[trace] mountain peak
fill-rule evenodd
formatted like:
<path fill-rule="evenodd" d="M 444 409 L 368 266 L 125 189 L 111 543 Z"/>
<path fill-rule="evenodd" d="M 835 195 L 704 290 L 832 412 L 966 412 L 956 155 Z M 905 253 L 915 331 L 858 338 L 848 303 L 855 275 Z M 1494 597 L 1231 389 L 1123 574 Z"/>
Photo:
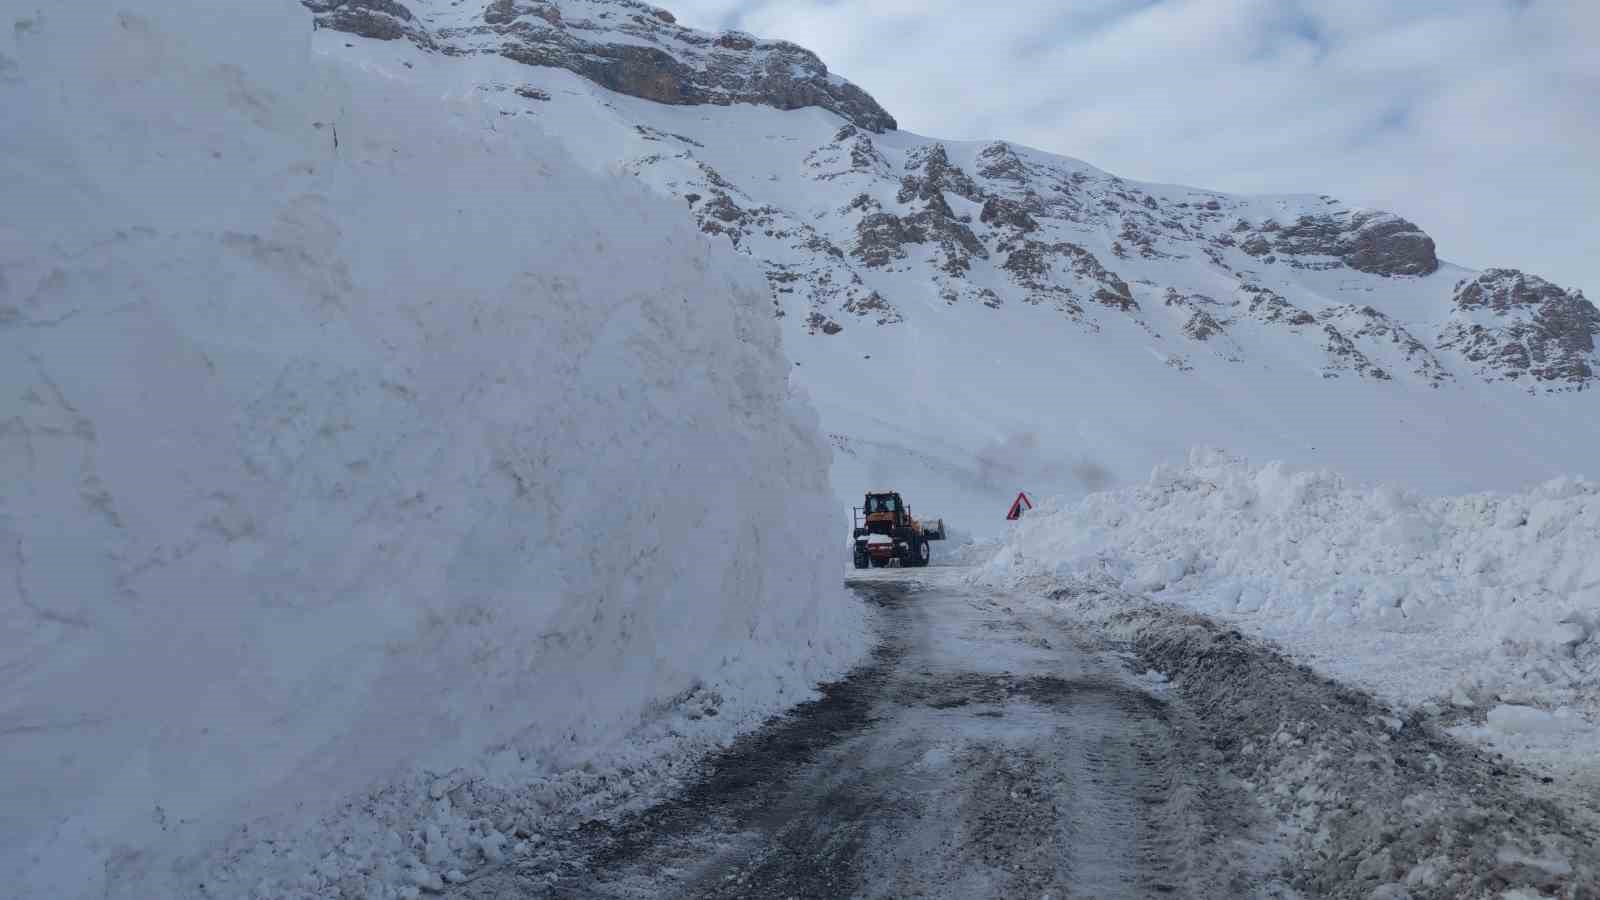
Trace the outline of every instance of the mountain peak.
<path fill-rule="evenodd" d="M 826 109 L 869 131 L 880 133 L 897 129 L 896 120 L 861 88 L 833 74 L 815 53 L 787 41 L 760 39 L 740 31 L 712 33 L 681 26 L 670 11 L 634 0 L 493 0 L 484 6 L 463 6 L 432 0 L 302 0 L 323 27 L 382 40 L 411 40 L 419 46 L 452 55 L 495 54 L 524 64 L 566 69 L 616 92 L 670 105 L 725 105 L 751 103 L 787 110 L 814 107 Z"/>

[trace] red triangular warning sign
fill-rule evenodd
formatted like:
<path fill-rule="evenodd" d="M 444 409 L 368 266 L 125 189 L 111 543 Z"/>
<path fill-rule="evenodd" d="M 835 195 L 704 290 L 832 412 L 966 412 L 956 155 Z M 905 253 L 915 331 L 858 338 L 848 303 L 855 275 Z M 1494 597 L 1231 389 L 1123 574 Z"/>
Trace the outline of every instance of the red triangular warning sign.
<path fill-rule="evenodd" d="M 1025 511 L 1032 509 L 1032 504 L 1025 492 L 1019 492 L 1010 509 L 1007 515 L 1007 520 L 1016 520 L 1020 519 Z"/>

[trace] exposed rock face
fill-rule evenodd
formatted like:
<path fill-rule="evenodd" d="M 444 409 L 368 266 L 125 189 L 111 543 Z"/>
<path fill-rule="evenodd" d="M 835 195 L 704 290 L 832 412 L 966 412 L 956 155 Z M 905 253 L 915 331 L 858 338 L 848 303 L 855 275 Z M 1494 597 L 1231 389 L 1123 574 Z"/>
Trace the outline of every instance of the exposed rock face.
<path fill-rule="evenodd" d="M 1299 327 L 1313 325 L 1317 322 L 1315 316 L 1293 304 L 1272 290 L 1253 284 L 1243 284 L 1240 289 L 1251 297 L 1248 301 L 1248 310 L 1251 315 L 1263 323 Z"/>
<path fill-rule="evenodd" d="M 1018 154 L 1008 143 L 996 142 L 985 147 L 979 154 L 981 165 L 979 172 L 983 178 L 993 181 L 1007 182 L 1016 187 L 1027 187 L 1029 173 L 1026 165 Z"/>
<path fill-rule="evenodd" d="M 832 142 L 809 153 L 805 164 L 817 172 L 815 177 L 821 180 L 832 180 L 851 174 L 887 177 L 890 171 L 890 165 L 877 148 L 871 137 L 853 125 L 847 124 L 836 134 Z"/>
<path fill-rule="evenodd" d="M 1017 283 L 1036 293 L 1054 291 L 1076 299 L 1080 291 L 1096 302 L 1126 312 L 1140 308 L 1126 282 L 1105 267 L 1095 255 L 1081 246 L 1067 242 L 1049 244 L 1027 239 L 1010 253 L 1002 268 L 1013 276 Z"/>
<path fill-rule="evenodd" d="M 1322 369 L 1323 378 L 1338 377 L 1339 371 L 1352 370 L 1363 376 L 1382 381 L 1391 380 L 1391 376 L 1384 370 L 1376 365 L 1356 347 L 1355 343 L 1331 324 L 1324 324 L 1323 330 L 1327 340 L 1324 349 L 1328 356 L 1328 364 Z"/>
<path fill-rule="evenodd" d="M 410 9 L 394 0 L 302 0 L 302 4 L 316 13 L 316 21 L 320 26 L 365 37 L 383 40 L 411 39 L 421 46 L 433 48 L 432 39 L 419 26 Z"/>
<path fill-rule="evenodd" d="M 1021 233 L 1030 233 L 1038 230 L 1039 226 L 1022 203 L 998 197 L 990 197 L 985 201 L 980 217 L 982 223 L 993 226 L 1009 226 L 1016 229 Z"/>
<path fill-rule="evenodd" d="M 1219 301 L 1204 295 L 1194 294 L 1186 295 L 1170 287 L 1166 290 L 1165 305 L 1188 312 L 1188 317 L 1180 329 L 1186 337 L 1199 342 L 1209 342 L 1215 337 L 1227 335 L 1227 325 L 1216 317 L 1223 314 Z"/>
<path fill-rule="evenodd" d="M 1535 276 L 1511 269 L 1492 269 L 1456 287 L 1453 317 L 1440 334 L 1439 345 L 1457 350 L 1478 367 L 1478 373 L 1489 380 L 1516 380 L 1527 377 L 1551 389 L 1580 388 L 1595 380 L 1595 369 L 1600 361 L 1596 354 L 1595 337 L 1600 334 L 1600 311 L 1578 291 L 1568 291 Z"/>
<path fill-rule="evenodd" d="M 1298 215 L 1287 228 L 1270 218 L 1238 216 L 1251 205 L 1226 196 L 1192 191 L 1182 200 L 1004 143 L 986 145 L 959 162 L 951 146 L 929 141 L 903 150 L 898 166 L 862 129 L 848 124 L 804 157 L 813 180 L 850 196 L 800 227 L 829 233 L 847 249 L 843 260 L 830 256 L 825 273 L 806 276 L 818 321 L 846 322 L 851 315 L 889 326 L 904 320 L 900 314 L 874 314 L 895 295 L 881 279 L 927 279 L 947 306 L 971 303 L 1002 310 L 1007 296 L 1054 308 L 1092 332 L 1122 318 L 1161 341 L 1165 330 L 1230 363 L 1249 358 L 1235 333 L 1236 322 L 1249 321 L 1275 341 L 1303 342 L 1324 356 L 1323 377 L 1391 381 L 1401 374 L 1437 387 L 1454 377 L 1432 351 L 1397 322 L 1365 304 L 1290 301 L 1265 266 L 1282 265 L 1311 269 L 1379 269 L 1378 275 L 1417 273 L 1438 265 L 1431 242 L 1398 216 L 1344 209 L 1329 197 L 1309 201 L 1323 208 Z M 1129 279 L 1115 271 L 1147 260 L 1182 263 L 1192 258 L 1237 286 L 1237 298 L 1228 301 L 1165 287 L 1171 325 L 1147 312 Z M 995 274 L 1011 284 L 1017 294 L 993 289 Z M 1112 235 L 1109 251 L 1093 246 L 1094 235 Z M 1183 372 L 1193 368 L 1186 354 L 1172 355 Z"/>
<path fill-rule="evenodd" d="M 1393 275 L 1428 275 L 1440 268 L 1434 241 L 1410 221 L 1384 213 L 1362 212 L 1353 216 L 1351 220 L 1354 230 L 1342 245 L 1340 256 L 1348 266 L 1362 272 Z"/>
<path fill-rule="evenodd" d="M 1194 340 L 1205 341 L 1218 334 L 1224 333 L 1223 327 L 1211 314 L 1204 310 L 1195 310 L 1182 328 L 1183 333 Z"/>
<path fill-rule="evenodd" d="M 893 213 L 876 212 L 863 218 L 857 225 L 857 239 L 851 254 L 868 267 L 883 267 L 895 260 L 906 258 L 904 246 L 911 243 L 923 243 L 926 239 L 925 233 Z"/>
<path fill-rule="evenodd" d="M 1434 241 L 1409 221 L 1391 214 L 1371 211 L 1343 211 L 1335 213 L 1302 216 L 1293 224 L 1285 226 L 1270 220 L 1255 229 L 1244 223 L 1246 235 L 1234 237 L 1243 251 L 1255 257 L 1277 256 L 1290 257 L 1289 263 L 1300 268 L 1324 268 L 1332 266 L 1294 257 L 1333 257 L 1356 271 L 1382 275 L 1428 275 L 1439 268 Z"/>
<path fill-rule="evenodd" d="M 887 212 L 872 212 L 857 224 L 853 255 L 869 267 L 882 267 L 892 261 L 906 258 L 905 245 L 933 243 L 939 250 L 938 268 L 948 275 L 959 276 L 970 271 L 973 259 L 987 259 L 990 251 L 970 228 L 970 217 L 957 215 L 950 207 L 946 191 L 976 203 L 984 198 L 980 188 L 963 170 L 950 164 L 943 145 L 935 144 L 909 154 L 906 164 L 908 172 L 901 180 L 896 199 L 898 204 L 922 207 L 903 217 Z"/>
<path fill-rule="evenodd" d="M 984 195 L 975 181 L 961 168 L 950 163 L 945 145 L 937 143 L 909 152 L 905 166 L 908 173 L 902 180 L 900 203 L 909 202 L 913 196 L 930 202 L 944 192 L 948 192 L 974 202 L 981 202 Z"/>
<path fill-rule="evenodd" d="M 411 9 L 395 0 L 301 0 L 316 13 L 321 26 L 379 39 L 410 39 L 422 46 L 453 54 L 494 53 L 530 65 L 564 68 L 620 93 L 672 105 L 754 103 L 790 110 L 813 106 L 833 111 L 861 128 L 875 132 L 894 131 L 897 123 L 875 100 L 858 87 L 832 75 L 815 53 L 785 41 L 765 41 L 740 33 L 711 34 L 680 26 L 670 12 L 635 0 L 493 0 L 484 8 L 468 0 L 464 6 L 447 6 L 440 0 L 411 0 Z M 425 26 L 412 9 L 434 9 Z"/>
<path fill-rule="evenodd" d="M 1348 337 L 1352 348 L 1361 343 L 1374 353 L 1381 352 L 1398 366 L 1402 364 L 1420 380 L 1437 388 L 1455 378 L 1430 349 L 1404 326 L 1370 306 L 1343 305 L 1327 307 L 1316 312 L 1318 321 Z M 1390 380 L 1390 374 L 1368 360 L 1367 364 L 1372 366 L 1372 371 L 1364 371 L 1359 364 L 1353 366 L 1358 373 L 1379 380 Z"/>

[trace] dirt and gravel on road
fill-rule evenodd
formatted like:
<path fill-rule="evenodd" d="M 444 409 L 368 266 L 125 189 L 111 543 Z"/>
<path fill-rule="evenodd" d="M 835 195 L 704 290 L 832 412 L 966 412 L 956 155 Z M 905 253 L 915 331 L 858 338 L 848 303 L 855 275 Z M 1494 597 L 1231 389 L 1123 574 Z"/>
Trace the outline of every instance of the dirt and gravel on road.
<path fill-rule="evenodd" d="M 1351 897 L 1597 898 L 1594 839 L 1521 772 L 1398 718 L 1366 696 L 1318 678 L 1263 646 L 1204 620 L 1086 584 L 1061 587 L 1050 604 L 972 591 L 955 572 L 885 570 L 850 582 L 877 611 L 882 640 L 869 661 L 845 679 L 707 761 L 701 775 L 676 798 L 619 821 L 591 821 L 543 838 L 535 852 L 451 889 L 456 898 L 938 898 Z"/>

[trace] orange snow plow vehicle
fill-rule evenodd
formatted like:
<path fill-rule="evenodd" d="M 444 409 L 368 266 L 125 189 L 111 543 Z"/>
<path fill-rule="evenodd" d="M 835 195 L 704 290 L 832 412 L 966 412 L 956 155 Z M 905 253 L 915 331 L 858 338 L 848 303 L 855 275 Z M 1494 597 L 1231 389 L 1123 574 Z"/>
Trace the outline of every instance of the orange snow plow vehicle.
<path fill-rule="evenodd" d="M 862 507 L 852 508 L 855 568 L 884 567 L 896 564 L 907 567 L 927 567 L 931 558 L 930 542 L 945 539 L 945 528 L 942 518 L 922 522 L 916 520 L 897 492 L 867 492 Z"/>

